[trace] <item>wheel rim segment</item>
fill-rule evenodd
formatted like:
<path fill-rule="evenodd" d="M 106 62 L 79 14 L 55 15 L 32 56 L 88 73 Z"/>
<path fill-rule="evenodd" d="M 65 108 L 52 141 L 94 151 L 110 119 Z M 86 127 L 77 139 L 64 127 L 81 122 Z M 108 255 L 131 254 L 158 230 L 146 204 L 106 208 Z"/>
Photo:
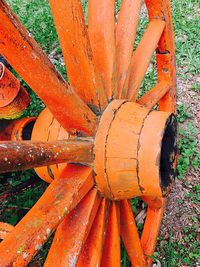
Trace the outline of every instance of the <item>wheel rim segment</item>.
<path fill-rule="evenodd" d="M 161 176 L 162 160 L 169 163 L 173 153 L 173 159 L 167 167 L 173 169 L 175 154 L 175 125 L 168 120 L 176 113 L 175 65 L 173 31 L 169 1 L 145 0 L 149 18 L 148 26 L 136 50 L 132 52 L 137 30 L 141 5 L 141 0 L 123 0 L 118 18 L 115 18 L 115 1 L 111 0 L 101 1 L 89 0 L 88 9 L 88 28 L 85 22 L 80 0 L 49 0 L 64 57 L 70 85 L 65 82 L 36 43 L 9 8 L 5 1 L 0 1 L 0 18 L 3 22 L 0 26 L 0 52 L 18 73 L 45 103 L 47 107 L 37 118 L 27 118 L 17 121 L 3 122 L 0 127 L 0 156 L 2 164 L 0 172 L 34 167 L 39 176 L 50 184 L 41 198 L 16 226 L 12 227 L 4 223 L 0 223 L 0 238 L 4 239 L 0 244 L 0 266 L 26 266 L 55 230 L 56 232 L 44 266 L 120 266 L 120 238 L 122 238 L 132 266 L 151 266 L 164 208 L 165 202 L 170 186 L 164 178 L 163 185 L 159 180 Z M 0 114 L 3 119 L 24 98 L 18 93 L 23 89 L 15 78 L 6 70 L 7 75 L 0 87 L 0 93 L 4 94 L 5 102 L 1 101 Z M 139 99 L 137 96 L 154 51 L 156 50 L 157 76 L 157 84 Z M 140 238 L 129 199 L 137 196 L 148 205 L 143 231 Z M 140 171 L 142 185 L 138 186 L 133 174 L 138 172 L 137 162 L 142 164 L 144 171 Z M 149 156 L 153 163 L 156 156 L 151 152 L 158 145 L 156 153 L 160 153 L 157 168 L 148 163 Z M 173 152 L 163 152 L 164 143 L 170 140 Z M 144 120 L 140 125 L 140 130 L 137 134 L 137 124 L 144 114 L 150 122 Z M 28 97 L 21 108 L 11 113 L 19 114 L 29 103 Z M 158 180 L 149 180 L 148 178 L 156 168 Z M 131 174 L 124 179 L 125 176 L 116 175 L 118 169 L 121 174 L 127 169 Z M 134 137 L 127 132 L 127 120 L 132 117 L 130 132 Z M 144 150 L 142 155 L 152 153 L 144 159 L 138 153 L 140 147 Z M 128 152 L 122 165 L 123 146 Z M 14 87 L 12 92 L 9 87 L 9 79 L 13 79 Z M 127 158 L 136 159 L 136 164 L 130 162 L 130 171 Z M 154 135 L 154 131 L 160 132 L 160 142 Z M 27 156 L 19 157 L 26 147 Z M 120 115 L 127 106 L 131 106 L 124 114 Z M 152 146 L 145 147 L 144 143 L 150 144 L 152 139 Z M 105 181 L 105 171 L 110 172 Z M 0 76 L 2 80 L 3 75 L 2 66 Z M 119 128 L 112 128 L 115 123 Z M 30 131 L 25 136 L 25 129 Z M 136 154 L 129 152 L 135 149 Z M 120 122 L 116 123 L 117 115 Z M 161 113 L 165 118 L 161 120 Z M 130 188 L 126 188 L 130 181 Z M 113 157 L 112 163 L 109 154 Z M 159 111 L 154 111 L 154 106 Z"/>

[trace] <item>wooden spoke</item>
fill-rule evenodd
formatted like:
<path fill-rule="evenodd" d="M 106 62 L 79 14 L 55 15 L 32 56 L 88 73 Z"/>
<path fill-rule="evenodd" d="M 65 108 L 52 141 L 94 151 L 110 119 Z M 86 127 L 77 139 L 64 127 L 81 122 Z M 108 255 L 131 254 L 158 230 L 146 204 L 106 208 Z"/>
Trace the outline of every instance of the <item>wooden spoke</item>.
<path fill-rule="evenodd" d="M 66 162 L 76 162 L 83 163 L 92 161 L 92 157 L 93 144 L 88 141 L 61 141 L 59 140 L 54 142 L 22 141 L 10 141 L 0 142 L 0 173 L 27 169 Z"/>
<path fill-rule="evenodd" d="M 164 207 L 163 207 L 159 209 L 154 209 L 148 208 L 145 222 L 144 227 L 142 234 L 141 241 L 142 248 L 146 257 L 147 265 L 148 267 L 152 266 L 152 257 L 155 249 L 156 243 L 160 228 L 161 220 L 162 220 Z"/>
<path fill-rule="evenodd" d="M 24 217 L 7 237 L 0 245 L 0 265 L 5 266 L 26 266 L 35 253 L 39 250 L 49 237 L 53 231 L 63 219 L 78 203 L 91 188 L 93 185 L 93 179 L 91 175 L 91 169 L 87 167 L 70 165 L 65 169 L 60 178 L 54 180 L 43 195 L 35 205 Z"/>
<path fill-rule="evenodd" d="M 123 241 L 133 267 L 139 266 L 141 267 L 145 267 L 146 265 L 144 256 L 141 245 L 140 240 L 138 233 L 137 228 L 133 214 L 131 207 L 128 201 L 129 200 L 124 200 L 120 202 L 120 220 L 121 226 L 120 230 L 122 238 Z"/>
<path fill-rule="evenodd" d="M 0 3 L 0 20 L 4 22 L 0 24 L 0 48 L 1 52 L 17 72 L 38 95 L 45 103 L 62 126 L 70 132 L 77 130 L 91 135 L 95 132 L 97 118 L 89 108 L 74 92 L 67 84 L 56 70 L 38 45 L 26 30 L 6 3 L 2 0 Z"/>
<path fill-rule="evenodd" d="M 122 90 L 125 85 L 126 87 L 125 81 L 128 75 L 130 62 L 131 62 L 132 51 L 137 29 L 138 22 L 140 9 L 141 5 L 141 0 L 123 0 L 120 11 L 116 28 L 116 72 L 117 88 L 117 92 L 119 99 L 121 96 Z M 125 92 L 129 88 L 124 88 Z"/>
<path fill-rule="evenodd" d="M 138 100 L 138 103 L 150 109 L 154 107 L 164 96 L 170 89 L 170 85 L 166 82 L 161 82 L 159 83 Z"/>
<path fill-rule="evenodd" d="M 141 199 L 147 204 L 149 208 L 154 209 L 159 209 L 163 207 L 164 207 L 164 201 L 162 197 L 146 196 L 141 197 Z"/>
<path fill-rule="evenodd" d="M 98 194 L 96 189 L 92 189 L 84 198 L 79 204 L 63 221 L 58 227 L 50 250 L 48 255 L 44 266 L 76 266 L 78 256 L 85 241 L 89 232 L 96 214 L 98 207 L 100 203 L 100 198 Z"/>
<path fill-rule="evenodd" d="M 93 224 L 91 231 L 85 244 L 83 247 L 76 266 L 78 267 L 87 266 L 100 266 L 103 249 L 103 245 L 105 237 L 106 217 L 107 210 L 108 206 L 108 202 L 104 199 L 103 199 L 100 206 L 94 221 Z"/>
<path fill-rule="evenodd" d="M 165 22 L 159 19 L 155 19 L 151 21 L 150 20 L 148 27 L 137 48 L 133 55 L 131 64 L 130 75 L 128 82 L 128 87 L 127 98 L 134 100 L 136 99 L 139 88 L 142 81 L 144 77 L 152 56 L 157 46 L 165 26 Z"/>
<path fill-rule="evenodd" d="M 5 239 L 8 235 L 14 228 L 12 225 L 2 222 L 0 222 L 0 239 Z"/>
<path fill-rule="evenodd" d="M 68 77 L 70 84 L 81 98 L 95 111 L 95 109 L 98 113 L 99 107 L 99 103 L 102 108 L 106 107 L 107 101 L 105 91 L 101 82 L 95 70 L 93 57 L 84 18 L 84 16 L 80 0 L 51 0 L 50 3 L 61 46 L 66 65 Z"/>
<path fill-rule="evenodd" d="M 14 119 L 18 118 L 23 114 L 24 110 L 28 107 L 30 103 L 30 99 L 28 94 L 26 90 L 21 86 L 17 96 L 15 98 L 11 103 L 3 107 L 0 107 L 0 119 Z"/>
<path fill-rule="evenodd" d="M 116 82 L 115 75 L 116 77 L 115 71 L 116 73 L 115 66 L 115 18 L 114 20 L 115 0 L 89 0 L 88 9 L 88 24 L 89 36 L 94 57 L 95 64 L 98 71 L 103 82 L 104 87 L 106 91 L 108 99 L 111 99 L 114 92 L 116 88 Z"/>
<path fill-rule="evenodd" d="M 116 267 L 120 267 L 120 224 L 119 219 L 120 221 L 119 215 L 118 204 L 115 202 L 111 202 L 110 208 L 109 211 L 109 215 L 107 229 L 104 247 L 101 265 L 103 267 L 111 267 L 115 266 Z"/>

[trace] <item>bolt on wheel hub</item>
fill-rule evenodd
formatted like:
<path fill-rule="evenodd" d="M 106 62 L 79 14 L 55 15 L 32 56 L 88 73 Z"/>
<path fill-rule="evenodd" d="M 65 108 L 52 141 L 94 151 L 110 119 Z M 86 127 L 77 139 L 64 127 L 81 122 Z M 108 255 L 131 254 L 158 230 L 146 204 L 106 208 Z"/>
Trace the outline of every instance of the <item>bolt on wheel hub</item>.
<path fill-rule="evenodd" d="M 125 100 L 114 100 L 108 107 L 102 116 L 96 136 L 94 149 L 95 157 L 94 165 L 95 177 L 96 182 L 99 189 L 108 199 L 119 199 L 130 198 L 143 195 L 148 196 L 166 196 L 174 179 L 174 169 L 173 164 L 175 159 L 176 149 L 176 120 L 174 115 L 168 112 L 154 111 L 149 110 L 136 103 Z"/>

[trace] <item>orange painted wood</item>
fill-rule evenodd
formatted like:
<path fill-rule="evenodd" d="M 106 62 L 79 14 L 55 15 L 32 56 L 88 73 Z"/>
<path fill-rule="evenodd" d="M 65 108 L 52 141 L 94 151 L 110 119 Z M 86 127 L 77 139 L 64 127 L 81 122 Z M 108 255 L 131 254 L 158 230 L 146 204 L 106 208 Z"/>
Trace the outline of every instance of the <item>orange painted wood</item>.
<path fill-rule="evenodd" d="M 52 142 L 24 141 L 0 141 L 0 173 L 3 173 L 13 171 L 29 169 L 37 167 L 67 162 L 75 163 L 76 162 L 81 163 L 92 162 L 93 158 L 93 144 L 88 141 L 71 141 L 60 140 Z"/>
<path fill-rule="evenodd" d="M 52 267 L 57 266 L 61 267 L 68 266 L 76 266 L 77 260 L 78 260 L 78 256 L 86 240 L 89 233 L 96 214 L 98 208 L 100 203 L 100 197 L 98 194 L 96 189 L 92 189 L 82 200 L 79 204 L 63 221 L 59 226 L 56 231 L 56 233 L 51 247 L 44 266 Z"/>
<path fill-rule="evenodd" d="M 3 63 L 0 62 L 0 108 L 3 107 L 4 107 L 11 103 L 17 95 L 20 89 L 20 83 L 18 79 L 5 67 Z"/>
<path fill-rule="evenodd" d="M 60 42 L 62 50 L 66 65 L 67 73 L 70 84 L 81 98 L 95 111 L 99 112 L 99 109 L 104 109 L 107 103 L 107 101 L 103 85 L 100 80 L 95 69 L 93 56 L 86 26 L 84 18 L 83 9 L 82 11 L 81 1 L 77 0 L 51 0 L 50 3 L 54 19 Z"/>
<path fill-rule="evenodd" d="M 3 222 L 0 222 L 0 239 L 5 239 L 8 235 L 14 228 L 15 227 L 11 225 Z"/>
<path fill-rule="evenodd" d="M 146 257 L 147 266 L 149 267 L 152 266 L 152 258 L 155 248 L 160 228 L 161 222 L 163 215 L 164 207 L 163 207 L 159 209 L 154 209 L 148 208 L 145 222 L 142 234 L 141 241 L 142 248 Z"/>
<path fill-rule="evenodd" d="M 140 98 L 139 98 L 137 102 L 145 107 L 150 109 L 154 107 L 164 96 L 170 89 L 170 84 L 164 81 L 157 84 L 149 91 L 143 96 Z"/>
<path fill-rule="evenodd" d="M 1 120 L 0 125 L 0 141 L 4 141 L 8 140 L 7 141 L 11 140 L 12 132 L 12 131 L 14 127 L 17 122 L 17 120 Z"/>
<path fill-rule="evenodd" d="M 150 196 L 142 196 L 141 199 L 147 204 L 149 208 L 154 209 L 159 209 L 163 207 L 164 207 L 164 202 L 162 197 Z"/>
<path fill-rule="evenodd" d="M 166 95 L 161 100 L 159 104 L 159 110 L 172 112 L 176 113 L 176 74 L 175 53 L 174 34 L 172 21 L 172 17 L 170 9 L 170 1 L 168 0 L 164 1 L 160 0 L 145 0 L 146 5 L 148 10 L 149 18 L 151 21 L 155 18 L 161 18 L 165 20 L 166 26 L 160 39 L 158 44 L 156 60 L 157 61 L 158 81 L 160 82 L 166 80 L 170 86 L 170 89 Z"/>
<path fill-rule="evenodd" d="M 14 126 L 12 131 L 12 135 L 11 137 L 13 141 L 19 141 L 26 140 L 31 140 L 29 139 L 25 139 L 28 137 L 24 135 L 27 130 L 27 126 L 30 130 L 30 131 L 31 132 L 31 129 L 29 127 L 33 125 L 35 122 L 37 118 L 35 117 L 24 117 L 24 118 L 17 120 L 15 126 Z"/>
<path fill-rule="evenodd" d="M 108 99 L 111 99 L 113 94 L 115 94 L 116 86 L 116 68 L 115 63 L 116 65 L 115 58 L 115 17 L 114 19 L 115 1 L 113 0 L 88 0 L 88 26 L 89 36 L 94 57 L 94 61 L 97 69 L 103 82 L 104 88 L 105 88 Z"/>
<path fill-rule="evenodd" d="M 44 54 L 39 46 L 23 26 L 9 7 L 4 0 L 0 2 L 0 21 L 4 21 L 0 25 L 0 37 L 1 41 L 0 46 L 0 51 L 17 72 L 38 95 L 41 98 L 64 128 L 72 132 L 78 130 L 91 135 L 95 132 L 97 119 L 91 110 L 83 102 L 67 84 L 51 63 L 45 54 Z"/>
<path fill-rule="evenodd" d="M 141 40 L 138 46 L 133 55 L 131 65 L 130 76 L 128 82 L 128 87 L 127 98 L 134 100 L 136 99 L 139 88 L 142 81 L 145 75 L 147 68 L 148 67 L 154 52 L 157 47 L 158 43 L 163 31 L 165 26 L 165 22 L 163 20 L 155 19 L 151 21 L 150 20 L 148 27 Z"/>
<path fill-rule="evenodd" d="M 12 102 L 7 105 L 3 107 L 0 107 L 0 119 L 17 119 L 17 118 L 21 117 L 25 109 L 29 106 L 30 102 L 30 98 L 26 90 L 21 86 L 17 96 L 16 96 Z"/>
<path fill-rule="evenodd" d="M 64 171 L 61 177 L 53 181 L 39 200 L 15 227 L 8 237 L 0 243 L 0 265 L 5 266 L 27 266 L 27 265 L 31 259 L 48 239 L 50 235 L 67 214 L 74 208 L 93 186 L 93 179 L 91 175 L 91 170 L 89 167 L 85 167 L 78 165 L 69 165 Z"/>
<path fill-rule="evenodd" d="M 132 209 L 128 200 L 124 200 L 120 202 L 120 226 L 121 224 L 120 230 L 121 236 L 130 260 L 133 267 L 144 267 L 146 266 L 144 254 L 142 250 L 142 249 L 139 236 Z"/>
<path fill-rule="evenodd" d="M 159 104 L 159 110 L 172 112 L 176 114 L 176 90 L 175 86 L 176 86 L 175 62 L 175 58 L 173 53 L 171 54 L 157 54 L 156 57 L 157 61 L 158 81 L 163 81 L 163 80 L 169 84 L 169 91 L 160 99 Z"/>
<path fill-rule="evenodd" d="M 48 108 L 45 108 L 40 114 L 38 117 L 33 129 L 31 137 L 32 142 L 33 141 L 46 141 L 67 140 L 69 139 L 69 135 L 68 133 L 60 124 L 55 118 L 49 110 Z M 49 183 L 54 179 L 55 179 L 60 176 L 61 171 L 59 167 L 65 167 L 67 163 L 63 163 L 61 164 L 57 164 L 45 166 L 43 167 L 35 168 L 35 170 L 38 176 L 45 181 Z"/>
<path fill-rule="evenodd" d="M 97 212 L 92 228 L 86 241 L 86 242 L 83 247 L 76 266 L 79 267 L 87 266 L 89 267 L 96 266 L 100 266 L 103 249 L 104 242 L 105 238 L 106 222 L 107 222 L 106 218 L 107 214 L 108 203 L 105 198 L 101 201 L 101 202 L 100 206 Z"/>
<path fill-rule="evenodd" d="M 101 264 L 101 267 L 111 267 L 115 266 L 116 267 L 120 267 L 120 221 L 119 208 L 117 202 L 111 202 L 109 212 L 108 222 L 104 247 Z"/>
<path fill-rule="evenodd" d="M 123 86 L 127 86 L 127 82 L 125 85 L 125 81 L 128 76 L 131 59 L 137 28 L 140 12 L 141 0 L 123 0 L 121 6 L 117 24 L 116 29 L 116 71 L 117 91 L 117 95 L 120 99 L 123 88 L 126 93 L 128 89 Z"/>

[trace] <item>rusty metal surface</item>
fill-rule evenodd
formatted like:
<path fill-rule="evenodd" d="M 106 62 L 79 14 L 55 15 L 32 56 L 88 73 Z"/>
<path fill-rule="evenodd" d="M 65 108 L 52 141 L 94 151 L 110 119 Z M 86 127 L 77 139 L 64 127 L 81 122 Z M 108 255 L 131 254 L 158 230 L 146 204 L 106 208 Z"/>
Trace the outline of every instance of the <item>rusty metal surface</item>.
<path fill-rule="evenodd" d="M 84 163 L 88 163 L 92 162 L 93 158 L 93 142 L 85 141 L 69 141 L 59 140 L 55 142 L 14 141 L 0 142 L 0 173 L 11 171 L 23 170 L 46 165 L 51 165 L 57 163 L 69 162 L 73 163 L 75 162 Z"/>

